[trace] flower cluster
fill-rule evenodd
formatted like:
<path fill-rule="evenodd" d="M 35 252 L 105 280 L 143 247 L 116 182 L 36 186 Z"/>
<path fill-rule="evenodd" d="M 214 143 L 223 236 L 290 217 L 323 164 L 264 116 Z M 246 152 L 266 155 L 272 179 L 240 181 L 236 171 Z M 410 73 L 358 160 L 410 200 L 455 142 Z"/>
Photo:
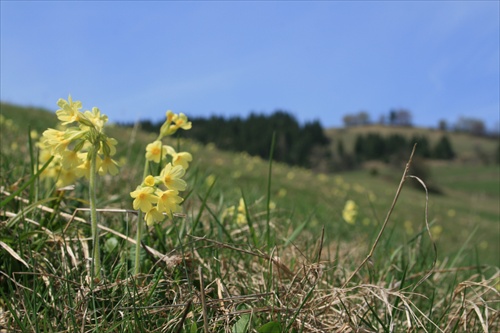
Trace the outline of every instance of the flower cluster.
<path fill-rule="evenodd" d="M 116 152 L 116 140 L 107 136 L 104 132 L 104 124 L 108 121 L 108 117 L 95 107 L 90 111 L 81 112 L 82 104 L 79 100 L 74 102 L 70 95 L 67 101 L 60 98 L 57 103 L 60 108 L 56 112 L 57 117 L 61 122 L 59 129 L 47 129 L 43 134 L 38 144 L 40 150 L 40 161 L 42 165 L 54 155 L 53 163 L 42 173 L 42 176 L 57 179 L 57 186 L 64 186 L 72 183 L 79 177 L 89 178 L 91 153 L 95 154 L 98 173 L 102 175 L 108 173 L 115 176 L 118 172 L 118 164 L 112 157 Z"/>
<path fill-rule="evenodd" d="M 167 111 L 166 116 L 166 120 L 161 128 L 159 137 L 154 141 L 146 146 L 146 151 L 145 155 L 146 159 L 145 174 L 143 181 L 135 190 L 130 193 L 131 197 L 134 198 L 133 204 L 133 208 L 141 211 L 145 214 L 144 218 L 148 226 L 155 224 L 164 220 L 165 214 L 172 218 L 173 214 L 181 211 L 180 203 L 184 200 L 179 195 L 179 191 L 184 191 L 187 187 L 187 183 L 181 178 L 185 175 L 193 156 L 187 152 L 177 152 L 172 146 L 162 144 L 162 138 L 172 135 L 179 129 L 189 130 L 192 125 L 184 114 L 175 114 L 171 111 Z M 150 161 L 163 166 L 159 175 L 155 176 L 148 174 Z"/>
<path fill-rule="evenodd" d="M 358 207 L 356 203 L 352 200 L 347 200 L 342 213 L 343 218 L 346 222 L 350 224 L 354 224 L 355 223 L 358 212 Z"/>
<path fill-rule="evenodd" d="M 243 198 L 240 198 L 238 207 L 232 206 L 231 206 L 224 210 L 224 211 L 221 218 L 223 220 L 227 217 L 234 218 L 235 214 L 236 216 L 236 223 L 241 226 L 247 223 L 246 212 L 246 207 L 245 202 Z"/>

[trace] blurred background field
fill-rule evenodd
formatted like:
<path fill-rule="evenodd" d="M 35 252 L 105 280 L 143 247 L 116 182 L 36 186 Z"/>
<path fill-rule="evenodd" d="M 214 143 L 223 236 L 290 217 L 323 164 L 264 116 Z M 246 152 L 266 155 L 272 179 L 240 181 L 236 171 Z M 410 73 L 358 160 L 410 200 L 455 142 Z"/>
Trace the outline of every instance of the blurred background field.
<path fill-rule="evenodd" d="M 271 196 L 273 202 L 286 218 L 280 222 L 280 228 L 293 230 L 307 220 L 303 233 L 309 235 L 303 239 L 316 240 L 324 225 L 326 242 L 333 241 L 353 243 L 366 248 L 371 244 L 389 208 L 404 168 L 404 163 L 395 164 L 367 161 L 354 171 L 323 173 L 300 167 L 279 163 L 273 165 Z M 429 219 L 433 235 L 438 240 L 439 260 L 454 260 L 455 256 L 465 263 L 478 262 L 485 264 L 498 265 L 500 249 L 499 234 L 499 188 L 500 184 L 499 165 L 493 162 L 484 163 L 476 157 L 478 149 L 494 158 L 498 143 L 496 139 L 476 137 L 467 134 L 447 132 L 457 156 L 452 160 L 429 160 L 425 162 L 427 180 L 440 191 L 429 194 Z M 212 193 L 214 203 L 221 198 L 236 205 L 243 193 L 251 209 L 262 209 L 267 186 L 269 166 L 267 160 L 241 152 L 229 152 L 220 150 L 213 144 L 202 144 L 189 140 L 182 140 L 182 146 L 194 156 L 192 180 L 203 186 L 216 179 L 217 183 Z M 6 165 L 6 156 L 20 154 L 25 157 L 26 142 L 29 128 L 39 134 L 48 127 L 53 127 L 56 121 L 54 114 L 48 111 L 2 104 L 1 114 L 4 118 L 2 126 L 2 139 L 3 173 L 17 172 L 12 164 Z M 383 236 L 388 250 L 397 247 L 401 240 L 408 240 L 424 229 L 425 193 L 417 181 L 409 179 L 396 206 L 389 227 L 391 231 Z M 108 129 L 109 133 L 119 141 L 119 153 L 123 163 L 123 172 L 128 175 L 129 186 L 115 185 L 118 192 L 114 192 L 112 206 L 129 209 L 132 205 L 128 195 L 138 181 L 141 156 L 143 147 L 154 135 L 128 127 L 114 126 Z M 378 126 L 368 126 L 327 130 L 333 153 L 339 140 L 344 141 L 346 151 L 352 151 L 356 133 L 376 132 L 385 135 L 396 132 L 412 138 L 415 134 L 426 135 L 432 143 L 442 134 L 435 130 L 420 128 L 394 128 Z M 347 200 L 352 200 L 359 206 L 359 213 L 354 224 L 346 223 L 342 217 L 342 211 Z M 410 148 L 404 158 L 410 157 Z M 2 183 L 8 177 L 3 176 Z"/>

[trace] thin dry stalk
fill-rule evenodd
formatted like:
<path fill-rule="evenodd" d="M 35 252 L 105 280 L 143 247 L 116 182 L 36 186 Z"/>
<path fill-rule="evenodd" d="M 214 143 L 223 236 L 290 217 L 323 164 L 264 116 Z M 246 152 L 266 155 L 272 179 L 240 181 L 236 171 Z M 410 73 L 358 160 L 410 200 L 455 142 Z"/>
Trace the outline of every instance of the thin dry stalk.
<path fill-rule="evenodd" d="M 406 181 L 408 172 L 410 168 L 417 144 L 414 144 L 410 157 L 407 163 L 405 168 L 394 198 L 391 206 L 388 212 L 384 222 L 378 235 L 367 256 L 362 262 L 352 273 L 342 286 L 344 289 L 352 279 L 360 270 L 372 257 L 375 250 L 386 227 L 398 199 L 404 183 Z"/>

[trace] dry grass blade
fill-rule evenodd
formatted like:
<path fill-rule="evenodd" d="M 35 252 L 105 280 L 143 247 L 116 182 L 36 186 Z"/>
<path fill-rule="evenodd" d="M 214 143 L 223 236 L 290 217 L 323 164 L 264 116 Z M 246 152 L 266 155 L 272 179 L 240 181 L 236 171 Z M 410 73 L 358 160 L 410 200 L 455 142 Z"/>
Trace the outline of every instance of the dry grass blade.
<path fill-rule="evenodd" d="M 20 262 L 29 269 L 30 267 L 19 255 L 18 253 L 13 250 L 10 246 L 5 243 L 1 241 L 0 242 L 0 246 L 6 250 L 11 256 Z"/>
<path fill-rule="evenodd" d="M 436 264 L 438 256 L 436 243 L 433 239 L 428 221 L 428 209 L 429 195 L 427 187 L 425 183 L 418 177 L 409 174 L 408 178 L 412 178 L 417 180 L 422 186 L 424 189 L 426 194 L 425 209 L 425 219 L 424 217 L 426 229 L 430 240 L 433 246 L 434 254 L 433 262 L 429 271 L 414 285 L 413 290 L 414 290 L 432 274 Z"/>
<path fill-rule="evenodd" d="M 203 270 L 201 266 L 199 266 L 198 269 L 199 276 L 200 282 L 200 297 L 202 305 L 203 323 L 204 331 L 205 333 L 209 333 L 208 320 L 207 309 L 207 305 L 205 299 L 205 291 L 203 274 Z"/>
<path fill-rule="evenodd" d="M 398 199 L 404 183 L 406 181 L 407 177 L 413 158 L 417 144 L 416 143 L 413 147 L 411 154 L 407 163 L 397 190 L 391 206 L 389 210 L 379 233 L 368 255 L 343 284 L 342 288 L 345 288 L 352 279 L 367 262 L 372 258 L 373 254 L 386 227 L 390 218 L 390 217 Z"/>

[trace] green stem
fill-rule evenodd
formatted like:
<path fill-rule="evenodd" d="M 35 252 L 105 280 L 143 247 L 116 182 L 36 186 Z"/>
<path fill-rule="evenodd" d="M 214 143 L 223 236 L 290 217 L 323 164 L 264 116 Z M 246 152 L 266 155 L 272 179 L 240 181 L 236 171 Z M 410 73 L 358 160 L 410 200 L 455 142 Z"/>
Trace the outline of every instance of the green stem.
<path fill-rule="evenodd" d="M 100 279 L 101 276 L 100 271 L 101 269 L 100 254 L 97 221 L 96 192 L 95 190 L 97 181 L 97 149 L 92 148 L 90 152 L 90 164 L 89 187 L 90 208 L 91 216 L 91 225 L 93 244 L 93 258 L 92 262 L 93 270 L 92 269 L 93 275 L 92 282 L 94 278 Z"/>
<path fill-rule="evenodd" d="M 134 273 L 136 275 L 140 273 L 140 253 L 141 249 L 142 233 L 143 215 L 141 210 L 139 210 L 138 215 L 137 225 L 136 244 L 135 254 Z M 143 179 L 145 179 L 148 174 L 149 165 L 149 161 L 147 160 L 146 159 L 145 163 L 143 175 Z"/>

